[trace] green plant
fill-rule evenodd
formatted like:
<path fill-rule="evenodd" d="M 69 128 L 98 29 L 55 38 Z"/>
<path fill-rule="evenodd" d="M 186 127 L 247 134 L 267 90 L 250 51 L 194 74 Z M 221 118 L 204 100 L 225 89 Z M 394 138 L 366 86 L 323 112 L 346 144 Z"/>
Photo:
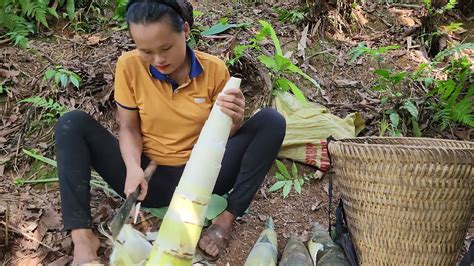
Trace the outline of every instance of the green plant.
<path fill-rule="evenodd" d="M 20 101 L 18 102 L 21 103 L 32 103 L 35 107 L 40 107 L 46 110 L 47 112 L 45 116 L 49 119 L 51 119 L 55 120 L 57 117 L 62 115 L 68 111 L 67 107 L 64 106 L 59 103 L 56 102 L 52 99 L 47 100 L 42 97 L 38 96 L 34 96 L 34 97 L 27 98 Z"/>
<path fill-rule="evenodd" d="M 249 45 L 239 45 L 234 48 L 234 57 L 227 63 L 232 65 L 244 54 L 247 49 L 253 49 L 260 51 L 260 42 L 269 37 L 272 41 L 275 51 L 275 55 L 266 55 L 262 54 L 258 56 L 259 61 L 271 71 L 270 73 L 273 83 L 273 90 L 291 91 L 300 102 L 306 103 L 307 101 L 302 91 L 298 87 L 298 86 L 288 79 L 286 77 L 287 74 L 298 74 L 309 81 L 318 89 L 320 89 L 319 84 L 312 78 L 301 70 L 300 68 L 293 64 L 291 60 L 283 55 L 282 49 L 278 38 L 274 29 L 268 22 L 262 20 L 258 22 L 262 25 L 261 29 L 251 41 Z"/>
<path fill-rule="evenodd" d="M 121 196 L 108 186 L 108 185 L 100 176 L 97 172 L 93 171 L 91 173 L 92 178 L 90 182 L 91 186 L 102 189 L 106 194 L 110 196 L 121 197 Z M 42 184 L 46 183 L 59 182 L 59 177 L 53 177 L 51 178 L 34 179 L 30 179 L 18 178 L 14 180 L 15 185 L 38 184 Z M 57 168 L 57 162 L 51 159 L 44 156 L 40 155 L 33 150 L 22 149 L 23 153 L 45 164 L 51 166 L 49 167 Z"/>
<path fill-rule="evenodd" d="M 450 0 L 443 6 L 438 8 L 434 8 L 432 4 L 432 0 L 423 0 L 424 3 L 429 13 L 433 15 L 436 14 L 440 15 L 448 11 L 453 9 L 457 3 L 457 0 Z"/>
<path fill-rule="evenodd" d="M 360 42 L 357 47 L 354 48 L 348 53 L 353 56 L 349 62 L 351 64 L 355 62 L 358 58 L 366 54 L 371 56 L 371 57 L 375 58 L 378 65 L 378 68 L 382 68 L 381 65 L 383 59 L 382 55 L 386 53 L 391 50 L 395 50 L 400 48 L 400 46 L 396 45 L 392 45 L 376 48 L 378 49 L 373 49 L 366 46 L 364 42 Z"/>
<path fill-rule="evenodd" d="M 70 82 L 77 88 L 79 88 L 80 82 L 81 81 L 80 76 L 73 72 L 74 71 L 67 70 L 60 66 L 57 66 L 53 69 L 49 69 L 45 72 L 44 76 L 44 80 L 51 80 L 54 76 L 54 80 L 56 84 L 56 85 L 60 85 L 65 88 L 69 83 Z"/>
<path fill-rule="evenodd" d="M 392 136 L 402 136 L 403 134 L 400 128 L 407 123 L 411 123 L 412 129 L 413 134 L 417 137 L 421 137 L 421 132 L 419 128 L 418 119 L 418 109 L 414 103 L 410 100 L 402 100 L 400 105 L 399 105 L 394 108 L 390 108 L 384 111 L 384 115 L 388 115 L 390 121 L 389 125 L 385 119 L 385 124 L 383 123 L 379 124 L 381 135 L 386 130 L 388 125 L 392 132 Z M 406 117 L 406 119 L 402 118 Z"/>
<path fill-rule="evenodd" d="M 246 27 L 250 24 L 246 23 L 239 23 L 237 24 L 233 23 L 229 24 L 228 21 L 228 17 L 224 17 L 220 19 L 218 23 L 207 29 L 201 32 L 202 37 L 203 36 L 209 36 L 218 34 L 227 31 L 228 29 L 235 28 L 241 28 Z"/>
<path fill-rule="evenodd" d="M 442 1 L 423 0 L 424 3 L 428 12 L 426 16 L 422 18 L 422 26 L 420 30 L 420 42 L 426 49 L 430 57 L 435 57 L 439 53 L 442 48 L 439 44 L 440 40 L 445 33 L 440 30 L 439 27 L 442 20 L 443 14 L 447 11 L 453 9 L 457 3 L 457 0 L 448 0 L 444 6 L 439 5 Z M 456 27 L 455 25 L 452 26 Z"/>
<path fill-rule="evenodd" d="M 0 84 L 0 94 L 2 94 L 8 91 L 10 89 L 8 87 L 2 84 Z"/>
<path fill-rule="evenodd" d="M 441 27 L 443 32 L 447 34 L 457 33 L 461 33 L 465 30 L 463 27 L 463 23 L 459 23 L 453 22 L 448 25 L 444 26 Z"/>
<path fill-rule="evenodd" d="M 225 196 L 221 196 L 216 194 L 212 194 L 209 203 L 206 213 L 206 223 L 209 223 L 226 209 L 228 204 L 227 205 L 227 200 Z M 168 205 L 164 207 L 158 208 L 145 208 L 143 209 L 156 217 L 163 219 L 168 209 Z"/>
<path fill-rule="evenodd" d="M 278 169 L 278 171 L 275 176 L 276 182 L 269 188 L 269 192 L 273 192 L 282 189 L 282 194 L 285 199 L 288 196 L 292 188 L 300 195 L 303 184 L 304 186 L 305 181 L 309 180 L 309 177 L 305 176 L 299 176 L 297 168 L 295 163 L 293 162 L 291 169 L 291 174 L 285 165 L 279 160 L 275 160 L 276 165 Z"/>
<path fill-rule="evenodd" d="M 124 22 L 125 20 L 125 14 L 127 3 L 130 1 L 126 0 L 115 0 L 115 9 L 113 19 L 114 19 L 120 22 Z"/>
<path fill-rule="evenodd" d="M 445 50 L 436 55 L 432 62 L 420 64 L 415 72 L 409 73 L 403 71 L 399 72 L 389 69 L 378 69 L 373 72 L 376 76 L 372 89 L 381 93 L 381 105 L 383 109 L 382 119 L 378 123 L 380 135 L 384 135 L 388 129 L 394 137 L 407 133 L 407 128 L 411 125 L 412 133 L 416 136 L 422 135 L 419 125 L 420 110 L 432 110 L 435 121 L 440 123 L 442 131 L 452 124 L 461 124 L 474 127 L 474 119 L 472 103 L 474 95 L 474 72 L 472 68 L 472 62 L 465 56 L 458 56 L 463 49 L 474 49 L 474 43 L 465 43 Z M 420 87 L 425 91 L 430 92 L 416 101 L 410 96 L 404 95 L 401 91 Z M 440 70 L 439 66 L 446 61 L 450 62 Z M 458 55 L 454 59 L 446 60 L 450 55 Z M 435 76 L 445 76 L 445 79 L 436 79 Z M 374 53 L 375 57 L 379 53 Z"/>
<path fill-rule="evenodd" d="M 307 8 L 301 8 L 290 10 L 279 8 L 277 8 L 273 9 L 277 12 L 279 20 L 286 23 L 299 24 L 303 22 L 305 18 L 307 12 Z"/>
<path fill-rule="evenodd" d="M 472 65 L 471 61 L 466 56 L 451 61 L 444 69 L 444 71 L 447 75 L 447 80 L 439 80 L 434 83 L 434 90 L 433 88 L 427 96 L 437 96 L 437 100 L 431 102 L 430 106 L 435 112 L 435 119 L 441 123 L 441 128 L 444 129 L 453 123 L 463 124 L 474 128 L 474 117 L 472 105 L 472 101 L 474 94 L 474 71 L 471 69 Z"/>
<path fill-rule="evenodd" d="M 49 16 L 59 19 L 59 16 L 55 8 L 49 6 L 58 6 L 56 5 L 51 5 L 50 0 L 0 0 L 0 28 L 6 28 L 6 36 L 12 41 L 14 45 L 17 45 L 22 48 L 28 48 L 28 41 L 27 36 L 35 32 L 35 27 L 34 23 L 49 28 L 48 19 Z M 67 0 L 67 12 L 70 20 L 74 19 L 74 0 Z"/>
<path fill-rule="evenodd" d="M 387 69 L 378 69 L 373 72 L 377 76 L 375 84 L 372 89 L 382 94 L 381 101 L 382 108 L 384 109 L 382 120 L 379 125 L 380 133 L 382 136 L 388 128 L 390 128 L 393 136 L 399 136 L 403 135 L 400 127 L 411 124 L 413 134 L 418 137 L 421 136 L 418 120 L 419 112 L 417 107 L 411 99 L 407 98 L 400 92 L 403 86 L 413 82 L 414 78 L 417 74 L 409 75 L 405 72 L 397 72 Z M 390 123 L 387 122 L 386 116 L 388 116 Z"/>

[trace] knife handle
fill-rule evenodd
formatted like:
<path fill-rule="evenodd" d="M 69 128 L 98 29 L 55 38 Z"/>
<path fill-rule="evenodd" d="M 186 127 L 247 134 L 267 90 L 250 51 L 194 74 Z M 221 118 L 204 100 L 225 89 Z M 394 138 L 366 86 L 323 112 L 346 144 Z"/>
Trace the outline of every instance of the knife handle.
<path fill-rule="evenodd" d="M 149 164 L 145 170 L 144 171 L 144 178 L 148 183 L 151 178 L 157 167 L 157 165 L 155 161 L 153 160 L 151 160 Z M 136 202 L 138 197 L 140 193 L 140 186 L 138 186 L 134 192 L 130 194 L 129 194 L 128 198 L 132 198 L 131 199 L 132 202 Z"/>

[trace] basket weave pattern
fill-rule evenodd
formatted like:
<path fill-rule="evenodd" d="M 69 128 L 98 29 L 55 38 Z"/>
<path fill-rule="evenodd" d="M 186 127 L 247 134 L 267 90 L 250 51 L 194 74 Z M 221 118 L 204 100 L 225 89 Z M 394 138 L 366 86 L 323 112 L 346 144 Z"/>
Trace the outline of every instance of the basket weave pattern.
<path fill-rule="evenodd" d="M 331 142 L 329 148 L 338 186 L 342 196 L 350 232 L 361 265 L 454 265 L 473 214 L 474 208 L 474 142 L 469 142 L 416 138 L 358 138 Z"/>

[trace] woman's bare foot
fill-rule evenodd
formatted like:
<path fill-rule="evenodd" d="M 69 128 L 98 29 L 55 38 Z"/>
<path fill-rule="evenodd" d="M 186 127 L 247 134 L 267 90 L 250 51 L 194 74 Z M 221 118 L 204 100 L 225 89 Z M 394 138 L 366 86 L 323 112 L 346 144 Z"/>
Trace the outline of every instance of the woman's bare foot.
<path fill-rule="evenodd" d="M 91 229 L 76 229 L 71 231 L 72 240 L 74 244 L 74 257 L 72 265 L 81 265 L 93 262 L 98 261 L 97 252 L 99 248 L 100 243 L 98 239 L 94 234 Z"/>
<path fill-rule="evenodd" d="M 198 244 L 199 248 L 207 253 L 210 257 L 217 257 L 226 247 L 227 243 L 233 223 L 236 218 L 236 216 L 226 210 L 217 217 L 212 221 L 213 225 L 218 225 L 219 230 L 210 234 L 204 233 Z"/>

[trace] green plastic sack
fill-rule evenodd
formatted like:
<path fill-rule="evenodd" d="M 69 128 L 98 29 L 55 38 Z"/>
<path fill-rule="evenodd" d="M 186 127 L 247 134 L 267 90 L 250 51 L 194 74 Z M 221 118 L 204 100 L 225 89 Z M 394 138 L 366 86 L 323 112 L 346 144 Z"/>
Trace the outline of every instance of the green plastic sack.
<path fill-rule="evenodd" d="M 291 94 L 287 92 L 277 92 L 274 99 L 274 105 L 277 111 L 285 117 L 287 126 L 286 131 L 286 135 L 284 140 L 278 157 L 283 158 L 287 158 L 319 168 L 323 172 L 328 170 L 330 165 L 327 150 L 327 137 L 332 136 L 336 139 L 351 138 L 355 137 L 362 131 L 365 126 L 362 116 L 358 113 L 352 113 L 343 119 L 331 114 L 328 109 L 320 104 L 309 102 L 305 105 L 299 101 Z"/>

